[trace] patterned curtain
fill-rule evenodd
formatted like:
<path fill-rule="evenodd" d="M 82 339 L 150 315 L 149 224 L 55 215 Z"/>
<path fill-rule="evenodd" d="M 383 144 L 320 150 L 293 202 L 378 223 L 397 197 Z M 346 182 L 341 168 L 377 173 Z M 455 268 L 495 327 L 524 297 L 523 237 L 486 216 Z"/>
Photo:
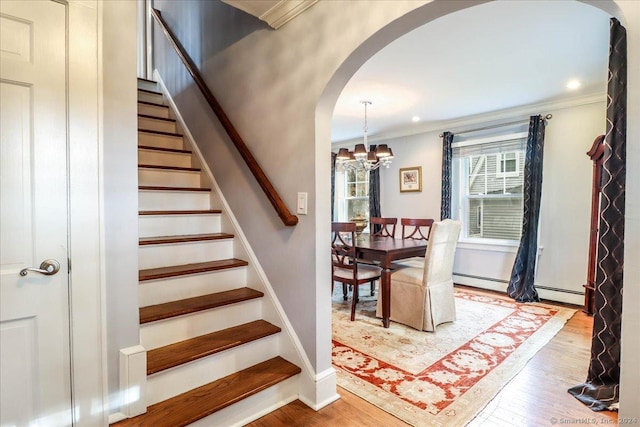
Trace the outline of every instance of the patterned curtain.
<path fill-rule="evenodd" d="M 519 302 L 535 302 L 540 300 L 534 285 L 538 247 L 538 227 L 541 196 L 545 126 L 545 122 L 541 115 L 530 117 L 525 160 L 523 196 L 523 217 L 522 234 L 511 275 L 507 291 L 508 295 Z"/>
<path fill-rule="evenodd" d="M 336 159 L 337 153 L 332 152 L 331 155 L 331 220 L 334 221 L 334 215 L 335 209 L 334 211 L 335 201 L 335 177 Z"/>
<path fill-rule="evenodd" d="M 626 152 L 626 50 L 626 29 L 613 17 L 610 26 L 610 44 L 609 57 L 607 110 L 604 161 L 602 172 L 602 188 L 600 208 L 599 237 L 595 286 L 595 307 L 590 364 L 585 383 L 572 387 L 567 391 L 595 411 L 617 408 L 619 397 L 620 359 L 620 347 L 622 304 L 625 204 Z"/>
<path fill-rule="evenodd" d="M 376 169 L 369 172 L 369 217 L 381 217 L 380 189 L 380 170 Z M 382 225 L 374 225 L 374 230 L 370 230 L 371 233 L 379 231 Z M 375 150 L 376 146 L 371 144 L 370 151 Z"/>
<path fill-rule="evenodd" d="M 443 133 L 443 144 L 442 167 L 442 178 L 441 201 L 441 220 L 447 219 L 451 219 L 451 183 L 452 153 L 452 149 L 453 133 L 447 131 Z"/>

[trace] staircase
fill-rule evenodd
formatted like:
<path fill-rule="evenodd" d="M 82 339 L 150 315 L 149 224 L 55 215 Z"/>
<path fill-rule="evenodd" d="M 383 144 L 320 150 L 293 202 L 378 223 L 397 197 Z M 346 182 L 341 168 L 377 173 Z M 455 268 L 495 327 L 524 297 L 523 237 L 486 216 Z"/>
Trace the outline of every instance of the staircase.
<path fill-rule="evenodd" d="M 138 109 L 139 147 L 139 267 L 140 343 L 147 351 L 147 383 L 142 397 L 147 403 L 147 413 L 112 424 L 112 426 L 197 426 L 233 425 L 250 420 L 258 414 L 269 412 L 277 403 L 297 398 L 297 379 L 300 368 L 281 357 L 281 328 L 263 319 L 264 292 L 247 286 L 249 262 L 235 257 L 239 243 L 223 210 L 214 208 L 218 200 L 209 183 L 209 179 L 199 166 L 199 160 L 182 134 L 172 112 L 153 82 L 140 80 Z"/>

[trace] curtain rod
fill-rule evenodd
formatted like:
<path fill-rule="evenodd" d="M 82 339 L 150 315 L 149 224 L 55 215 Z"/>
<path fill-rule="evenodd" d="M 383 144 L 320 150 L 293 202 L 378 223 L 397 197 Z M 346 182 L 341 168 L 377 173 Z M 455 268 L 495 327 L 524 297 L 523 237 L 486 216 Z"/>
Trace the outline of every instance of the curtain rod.
<path fill-rule="evenodd" d="M 463 134 L 468 133 L 495 128 L 500 127 L 523 123 L 528 123 L 530 120 L 517 120 L 519 121 L 514 121 L 500 124 L 492 125 L 487 126 L 473 129 L 466 130 L 458 133 L 454 133 L 455 136 Z M 552 114 L 548 114 L 543 118 L 547 120 L 553 118 Z M 445 135 L 442 133 L 438 136 L 442 138 Z"/>

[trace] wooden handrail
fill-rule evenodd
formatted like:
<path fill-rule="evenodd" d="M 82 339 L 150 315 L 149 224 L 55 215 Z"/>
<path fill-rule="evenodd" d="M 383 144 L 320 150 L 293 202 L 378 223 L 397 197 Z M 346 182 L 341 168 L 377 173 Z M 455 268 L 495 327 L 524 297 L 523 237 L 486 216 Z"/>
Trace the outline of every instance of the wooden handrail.
<path fill-rule="evenodd" d="M 186 68 L 210 106 L 252 173 L 267 197 L 275 209 L 282 222 L 287 226 L 295 226 L 298 222 L 298 217 L 290 212 L 247 146 L 209 89 L 195 64 L 177 38 L 162 17 L 161 12 L 152 8 L 151 13 L 173 46 Z"/>

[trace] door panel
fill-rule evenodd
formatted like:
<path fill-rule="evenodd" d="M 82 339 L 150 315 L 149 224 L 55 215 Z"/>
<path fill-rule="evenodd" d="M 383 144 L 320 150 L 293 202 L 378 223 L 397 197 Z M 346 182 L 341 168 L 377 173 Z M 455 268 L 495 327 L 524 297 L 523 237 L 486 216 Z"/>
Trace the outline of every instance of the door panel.
<path fill-rule="evenodd" d="M 2 378 L 0 417 L 0 426 L 25 425 L 59 426 L 71 425 L 71 397 L 69 315 L 67 185 L 66 24 L 66 5 L 51 1 L 2 1 L 0 5 L 0 281 L 0 374 Z M 53 258 L 61 264 L 60 272 L 54 275 L 45 275 L 33 272 L 21 277 L 20 270 L 30 267 L 39 267 L 42 260 Z"/>

